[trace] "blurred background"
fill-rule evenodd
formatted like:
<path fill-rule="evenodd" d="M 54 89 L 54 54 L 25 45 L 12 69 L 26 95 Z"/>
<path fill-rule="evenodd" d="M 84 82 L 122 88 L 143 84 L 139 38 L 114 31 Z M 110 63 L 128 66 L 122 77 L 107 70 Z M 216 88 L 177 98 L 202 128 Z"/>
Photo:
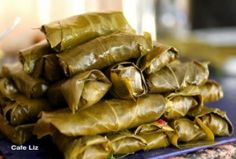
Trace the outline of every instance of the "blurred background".
<path fill-rule="evenodd" d="M 151 33 L 153 39 L 174 46 L 179 49 L 184 58 L 196 58 L 202 60 L 206 60 L 210 61 L 213 67 L 219 72 L 223 72 L 236 77 L 236 0 L 172 0 L 59 0 L 6 0 L 0 0 L 0 57 L 5 57 L 5 61 L 17 59 L 17 52 L 21 49 L 29 46 L 43 39 L 44 35 L 38 29 L 41 25 L 47 23 L 74 15 L 81 14 L 87 12 L 107 11 L 118 10 L 123 11 L 130 24 L 140 33 L 147 31 Z"/>

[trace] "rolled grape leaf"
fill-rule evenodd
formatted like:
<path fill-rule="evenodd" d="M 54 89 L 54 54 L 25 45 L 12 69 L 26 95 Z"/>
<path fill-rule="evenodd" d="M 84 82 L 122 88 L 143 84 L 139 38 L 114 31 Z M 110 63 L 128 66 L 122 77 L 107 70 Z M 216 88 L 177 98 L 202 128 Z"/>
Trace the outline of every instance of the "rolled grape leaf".
<path fill-rule="evenodd" d="M 208 80 L 204 85 L 200 86 L 199 87 L 200 91 L 204 101 L 204 103 L 212 102 L 217 101 L 222 98 L 223 98 L 223 92 L 222 88 L 217 82 L 212 80 Z"/>
<path fill-rule="evenodd" d="M 177 147 L 179 148 L 188 147 L 198 146 L 208 144 L 213 143 L 214 139 L 214 135 L 212 131 L 211 131 L 206 127 L 203 128 L 194 122 L 186 118 L 175 119 L 171 124 L 172 128 L 175 130 L 174 133 L 169 133 L 168 135 L 172 144 Z"/>
<path fill-rule="evenodd" d="M 190 85 L 203 85 L 208 79 L 209 74 L 208 67 L 208 63 L 202 63 L 195 61 L 183 63 L 174 62 L 166 66 L 160 70 L 154 73 L 147 76 L 146 81 L 148 86 L 151 93 L 161 93 L 174 91 L 185 88 Z"/>
<path fill-rule="evenodd" d="M 127 32 L 134 33 L 134 31 L 128 23 L 124 16 L 121 12 L 109 12 L 107 13 L 89 13 L 83 14 L 58 21 L 53 22 L 42 26 L 41 31 L 45 33 L 47 40 L 52 48 L 59 52 L 64 50 L 86 42 L 102 35 L 106 35 L 116 31 L 122 31 Z"/>
<path fill-rule="evenodd" d="M 135 130 L 135 134 L 141 137 L 146 140 L 147 144 L 145 145 L 144 150 L 149 150 L 153 149 L 162 148 L 169 146 L 170 144 L 167 133 L 175 131 L 169 126 L 168 126 L 167 122 L 161 119 L 160 119 L 155 122 L 150 123 L 141 125 Z"/>
<path fill-rule="evenodd" d="M 42 56 L 41 58 L 39 58 L 34 67 L 34 71 L 30 74 L 32 77 L 36 79 L 44 77 L 42 76 L 43 74 L 44 69 L 43 71 L 44 68 L 44 60 Z"/>
<path fill-rule="evenodd" d="M 20 66 L 16 65 L 9 67 L 7 66 L 2 69 L 4 76 L 10 78 L 14 83 L 17 89 L 22 93 L 29 98 L 34 98 L 43 96 L 45 92 L 46 92 L 48 87 L 45 81 L 31 77 L 31 76 L 23 71 Z"/>
<path fill-rule="evenodd" d="M 57 55 L 59 59 L 61 65 L 66 76 L 71 76 L 79 72 L 94 69 L 101 69 L 114 64 L 118 62 L 122 62 L 133 58 L 137 58 L 146 53 L 147 50 L 151 49 L 151 39 L 144 36 L 131 34 L 127 33 L 118 33 L 114 33 L 106 36 L 102 36 L 90 41 L 86 43 L 65 51 Z"/>
<path fill-rule="evenodd" d="M 205 83 L 208 80 L 209 74 L 208 66 L 209 62 L 205 62 L 191 61 L 192 62 L 188 62 L 184 63 L 184 70 L 181 69 L 181 66 L 179 70 L 178 69 L 176 70 L 177 78 L 179 82 L 180 84 L 181 82 L 181 88 L 184 88 L 190 85 L 201 85 Z M 172 67 L 175 72 L 175 67 L 177 67 L 181 65 L 182 64 L 177 64 L 173 63 L 172 66 Z M 183 75 L 183 73 L 180 73 L 184 71 L 185 71 Z"/>
<path fill-rule="evenodd" d="M 135 100 L 136 98 L 146 94 L 147 92 L 147 88 L 145 80 L 142 73 L 136 65 L 130 62 L 121 62 L 123 63 L 119 63 L 112 67 L 109 71 L 109 76 L 112 83 L 111 94 L 115 97 L 123 99 L 131 99 Z"/>
<path fill-rule="evenodd" d="M 167 66 L 166 66 L 159 71 L 155 73 L 151 74 L 146 77 L 147 86 L 148 86 L 150 94 L 151 93 L 159 93 L 170 92 L 176 90 L 180 88 L 180 84 L 179 84 L 176 76 L 171 67 Z"/>
<path fill-rule="evenodd" d="M 51 86 L 48 91 L 48 97 L 52 104 L 55 105 L 60 105 L 66 101 L 67 104 L 72 112 L 74 112 L 78 110 L 79 109 L 83 109 L 88 107 L 96 103 L 101 100 L 102 97 L 107 93 L 111 86 L 111 82 L 108 79 L 101 71 L 97 70 L 90 70 L 92 71 L 88 71 L 81 73 L 80 73 L 67 80 L 63 81 L 61 81 Z"/>
<path fill-rule="evenodd" d="M 228 136 L 232 135 L 234 130 L 233 126 L 228 117 L 226 113 L 226 112 L 223 111 L 217 108 L 206 107 L 206 105 L 201 111 L 197 111 L 193 112 L 192 113 L 191 115 L 195 117 L 197 121 L 202 122 L 200 123 L 210 128 L 213 133 L 218 136 Z"/>
<path fill-rule="evenodd" d="M 205 84 L 198 86 L 191 85 L 186 88 L 191 87 L 192 92 L 193 91 L 199 91 L 201 96 L 202 96 L 203 103 L 205 103 L 217 101 L 222 98 L 223 98 L 223 92 L 222 88 L 217 82 L 212 80 L 208 80 Z"/>
<path fill-rule="evenodd" d="M 1 114 L 0 116 L 0 133 L 2 134 L 9 140 L 13 143 L 18 145 L 22 145 L 23 144 L 27 141 L 32 137 L 33 124 L 20 125 L 15 127 L 9 124 L 9 123 Z"/>
<path fill-rule="evenodd" d="M 45 55 L 43 58 L 44 63 L 43 72 L 43 76 L 47 81 L 54 82 L 59 80 L 63 78 L 64 78 L 64 74 L 62 69 L 59 64 L 58 58 L 57 58 L 56 54 L 51 54 L 49 55 Z"/>
<path fill-rule="evenodd" d="M 0 94 L 4 97 L 9 98 L 7 99 L 12 99 L 15 94 L 17 94 L 18 91 L 13 83 L 11 79 L 7 78 L 3 78 L 1 79 L 0 80 Z"/>
<path fill-rule="evenodd" d="M 164 115 L 165 118 L 170 120 L 171 119 L 177 119 L 185 116 L 190 112 L 195 109 L 202 109 L 203 105 L 203 102 L 202 97 L 200 94 L 199 88 L 198 90 L 197 88 L 199 87 L 191 87 L 191 86 L 184 89 L 179 92 L 174 93 L 170 93 L 170 94 L 166 96 L 167 101 L 166 108 Z"/>
<path fill-rule="evenodd" d="M 175 60 L 178 56 L 178 51 L 176 48 L 159 43 L 156 43 L 153 47 L 153 49 L 145 55 L 139 58 L 137 62 L 137 64 L 141 70 L 146 72 L 148 74 L 154 73 L 158 71 L 169 63 Z"/>
<path fill-rule="evenodd" d="M 65 159 L 106 159 L 110 156 L 111 150 L 111 146 L 109 141 L 107 138 L 97 135 L 92 136 L 76 137 L 77 138 L 72 137 L 68 137 L 64 135 L 57 133 L 56 132 L 53 136 L 53 140 L 59 149 L 59 150 L 63 152 L 64 156 Z"/>
<path fill-rule="evenodd" d="M 50 106 L 46 99 L 29 99 L 21 95 L 15 95 L 14 98 L 14 102 L 8 105 L 3 108 L 3 113 L 4 117 L 8 120 L 10 124 L 15 126 L 18 125 L 31 123 L 36 121 L 38 117 L 38 115 L 41 111 L 45 111 L 50 110 Z"/>
<path fill-rule="evenodd" d="M 144 149 L 144 148 L 146 144 L 146 140 L 139 136 L 131 133 L 132 132 L 126 131 L 123 131 L 110 135 L 107 136 L 111 143 L 112 150 L 112 154 L 115 155 L 125 155 L 133 153 L 140 150 Z"/>
<path fill-rule="evenodd" d="M 111 132 L 116 132 L 120 130 L 127 129 L 139 126 L 141 124 L 157 120 L 159 118 L 162 116 L 165 110 L 165 99 L 160 95 L 155 94 L 151 94 L 146 96 L 138 98 L 136 102 L 129 100 L 113 99 L 107 100 L 103 100 L 94 105 L 90 107 L 72 114 L 69 109 L 65 109 L 59 110 L 52 112 L 43 112 L 41 117 L 38 121 L 35 127 L 34 132 L 39 138 L 44 136 L 50 134 L 56 129 L 61 133 L 69 136 L 92 135 Z"/>
<path fill-rule="evenodd" d="M 48 41 L 44 40 L 30 47 L 20 51 L 19 53 L 19 57 L 21 62 L 23 65 L 23 69 L 26 73 L 31 74 L 35 71 L 35 67 L 39 61 L 42 56 L 45 55 L 49 54 L 54 52 L 50 47 L 47 42 Z"/>
<path fill-rule="evenodd" d="M 147 150 L 167 147 L 169 144 L 168 137 L 166 133 L 169 132 L 173 132 L 174 130 L 169 126 L 167 124 L 164 120 L 160 119 L 155 122 L 150 123 L 146 124 L 143 124 L 136 128 L 134 133 L 131 132 L 127 130 L 122 131 L 115 133 L 106 135 L 111 142 L 113 153 L 115 155 L 126 155 L 141 150 Z"/>

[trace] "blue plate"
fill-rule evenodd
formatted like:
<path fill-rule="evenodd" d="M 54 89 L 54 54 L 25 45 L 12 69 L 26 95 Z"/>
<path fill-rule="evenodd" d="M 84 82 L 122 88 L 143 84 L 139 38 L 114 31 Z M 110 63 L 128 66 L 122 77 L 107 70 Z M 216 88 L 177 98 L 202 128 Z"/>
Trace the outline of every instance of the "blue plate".
<path fill-rule="evenodd" d="M 31 158 L 38 159 L 55 159 L 55 158 L 59 159 L 63 157 L 60 153 L 48 138 L 44 138 L 43 140 L 38 140 L 34 139 L 24 146 L 38 146 L 39 150 L 35 150 L 21 151 L 11 150 L 12 144 L 8 141 L 1 137 L 0 142 L 0 150 L 4 156 L 8 159 L 33 159 Z M 153 150 L 149 151 L 141 151 L 136 153 L 132 155 L 126 156 L 125 159 L 156 159 L 169 157 L 187 153 L 206 148 L 214 146 L 231 142 L 236 142 L 236 132 L 230 137 L 220 137 L 216 138 L 216 142 L 212 145 L 201 146 L 197 147 L 184 149 L 180 149 L 169 147 L 169 148 Z M 226 77 L 219 80 L 223 88 L 224 92 L 224 98 L 216 103 L 211 103 L 207 105 L 219 108 L 226 111 L 235 128 L 236 128 L 236 78 Z"/>

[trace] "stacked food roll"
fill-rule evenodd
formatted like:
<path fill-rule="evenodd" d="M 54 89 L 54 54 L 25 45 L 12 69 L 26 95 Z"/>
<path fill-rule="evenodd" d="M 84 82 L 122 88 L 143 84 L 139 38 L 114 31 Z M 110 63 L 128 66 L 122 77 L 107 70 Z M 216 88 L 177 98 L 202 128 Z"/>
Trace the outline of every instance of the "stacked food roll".
<path fill-rule="evenodd" d="M 121 12 L 110 12 L 106 13 L 88 13 L 53 22 L 42 26 L 41 31 L 46 35 L 46 40 L 19 52 L 20 64 L 9 65 L 2 67 L 0 85 L 1 110 L 0 121 L 1 125 L 0 132 L 15 144 L 22 144 L 26 142 L 34 135 L 39 139 L 49 135 L 67 159 L 88 159 L 105 158 L 127 155 L 142 150 L 144 151 L 172 146 L 179 148 L 196 146 L 214 143 L 215 136 L 230 136 L 233 132 L 233 127 L 225 112 L 217 108 L 207 107 L 205 103 L 216 101 L 223 97 L 222 87 L 215 81 L 209 80 L 208 62 L 188 61 L 182 62 L 178 59 L 179 53 L 176 48 L 153 41 L 148 33 L 141 35 L 136 34 Z"/>

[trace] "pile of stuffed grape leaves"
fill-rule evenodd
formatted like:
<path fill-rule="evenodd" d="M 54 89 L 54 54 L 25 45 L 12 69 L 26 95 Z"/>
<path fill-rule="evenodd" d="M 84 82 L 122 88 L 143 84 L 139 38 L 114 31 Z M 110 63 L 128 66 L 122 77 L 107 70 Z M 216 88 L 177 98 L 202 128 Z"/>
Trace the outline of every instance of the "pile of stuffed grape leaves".
<path fill-rule="evenodd" d="M 7 65 L 2 67 L 0 77 L 0 133 L 14 144 L 23 144 L 27 142 L 33 137 L 42 138 L 48 135 L 62 153 L 65 159 L 103 159 L 120 157 L 140 151 L 147 151 L 153 149 L 160 149 L 170 146 L 178 148 L 198 146 L 214 143 L 215 136 L 229 136 L 233 134 L 234 129 L 226 113 L 220 109 L 206 106 L 208 102 L 217 101 L 223 97 L 222 87 L 215 81 L 209 79 L 208 62 L 193 61 L 181 61 L 179 52 L 176 48 L 152 40 L 149 33 L 138 35 L 125 18 L 122 12 L 108 12 L 106 13 L 87 13 L 42 25 L 41 30 L 45 35 L 46 39 L 41 42 L 23 50 L 19 51 L 19 63 L 15 65 Z"/>

